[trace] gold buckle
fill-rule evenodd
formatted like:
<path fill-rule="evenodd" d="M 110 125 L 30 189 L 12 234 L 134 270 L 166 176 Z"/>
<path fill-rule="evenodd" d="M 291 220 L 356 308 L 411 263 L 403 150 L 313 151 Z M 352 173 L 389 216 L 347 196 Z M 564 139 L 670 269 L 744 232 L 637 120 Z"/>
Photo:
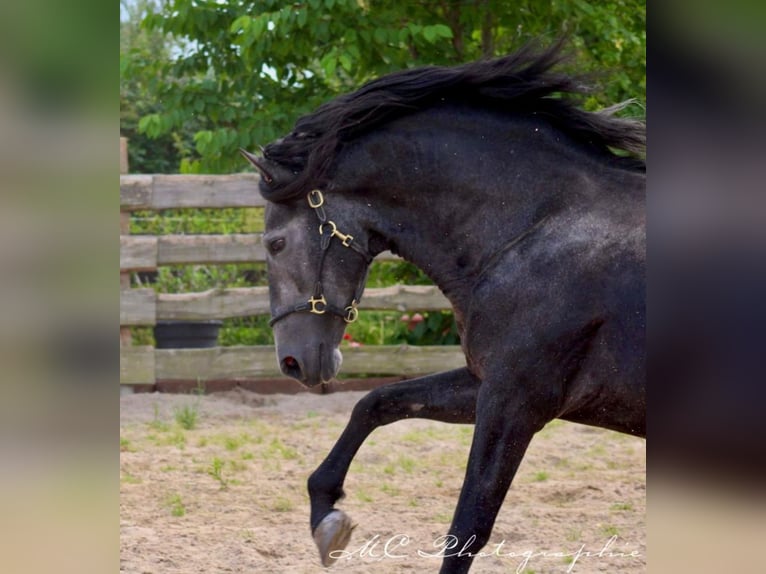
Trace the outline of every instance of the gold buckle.
<path fill-rule="evenodd" d="M 352 305 L 347 306 L 344 310 L 346 314 L 344 317 L 345 322 L 350 324 L 354 322 L 358 319 L 359 313 L 357 307 L 357 303 L 354 299 L 351 304 Z"/>
<path fill-rule="evenodd" d="M 316 189 L 309 192 L 307 196 L 308 202 L 311 208 L 317 209 L 323 205 L 324 201 L 323 195 L 320 190 Z"/>
<path fill-rule="evenodd" d="M 331 236 L 335 236 L 339 238 L 344 246 L 349 247 L 351 242 L 354 239 L 352 235 L 347 235 L 343 233 L 338 230 L 336 224 L 332 221 L 327 221 L 326 223 L 331 226 Z M 320 235 L 324 235 L 323 234 L 324 223 L 319 226 Z"/>
<path fill-rule="evenodd" d="M 322 293 L 318 299 L 312 296 L 308 301 L 311 306 L 309 312 L 320 315 L 326 313 L 327 301 Z"/>

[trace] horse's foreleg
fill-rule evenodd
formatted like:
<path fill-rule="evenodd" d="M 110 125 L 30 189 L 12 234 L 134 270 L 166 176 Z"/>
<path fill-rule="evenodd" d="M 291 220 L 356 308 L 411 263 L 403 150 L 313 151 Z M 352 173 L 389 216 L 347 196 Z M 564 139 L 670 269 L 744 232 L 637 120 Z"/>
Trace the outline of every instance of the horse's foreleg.
<path fill-rule="evenodd" d="M 352 528 L 350 520 L 342 511 L 334 510 L 334 503 L 343 496 L 343 483 L 353 457 L 371 432 L 378 427 L 409 418 L 421 418 L 453 423 L 473 424 L 475 420 L 475 406 L 480 382 L 466 368 L 456 370 L 384 386 L 372 391 L 357 403 L 346 427 L 329 454 L 307 481 L 311 504 L 311 529 L 320 552 L 323 565 L 327 566 L 335 562 L 330 553 L 344 547 L 348 542 Z"/>

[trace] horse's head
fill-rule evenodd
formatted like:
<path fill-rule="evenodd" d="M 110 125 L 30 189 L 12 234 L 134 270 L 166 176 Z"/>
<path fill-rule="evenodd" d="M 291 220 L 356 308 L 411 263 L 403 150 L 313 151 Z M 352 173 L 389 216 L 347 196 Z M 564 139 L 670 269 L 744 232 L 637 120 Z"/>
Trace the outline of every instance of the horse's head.
<path fill-rule="evenodd" d="M 368 266 L 372 258 L 368 251 L 363 231 L 351 212 L 344 213 L 341 201 L 334 202 L 319 190 L 314 190 L 299 198 L 269 201 L 265 214 L 265 229 L 263 240 L 267 253 L 268 274 L 272 320 L 279 364 L 282 372 L 308 386 L 312 386 L 332 380 L 339 370 L 342 359 L 339 347 L 347 323 L 353 322 L 358 315 L 357 306 L 363 290 Z M 270 184 L 263 178 L 260 189 L 267 199 L 272 199 Z"/>

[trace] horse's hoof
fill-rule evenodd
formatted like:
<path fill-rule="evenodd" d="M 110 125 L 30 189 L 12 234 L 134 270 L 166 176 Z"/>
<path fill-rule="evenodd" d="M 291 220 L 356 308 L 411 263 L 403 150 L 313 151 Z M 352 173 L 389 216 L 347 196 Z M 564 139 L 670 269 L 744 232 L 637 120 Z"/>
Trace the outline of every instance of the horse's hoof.
<path fill-rule="evenodd" d="M 350 518 L 342 511 L 336 509 L 332 511 L 324 517 L 315 530 L 313 536 L 315 542 L 319 550 L 322 565 L 326 567 L 330 566 L 336 561 L 337 557 L 331 555 L 336 551 L 344 549 L 348 543 L 352 532 L 356 525 L 353 525 Z"/>

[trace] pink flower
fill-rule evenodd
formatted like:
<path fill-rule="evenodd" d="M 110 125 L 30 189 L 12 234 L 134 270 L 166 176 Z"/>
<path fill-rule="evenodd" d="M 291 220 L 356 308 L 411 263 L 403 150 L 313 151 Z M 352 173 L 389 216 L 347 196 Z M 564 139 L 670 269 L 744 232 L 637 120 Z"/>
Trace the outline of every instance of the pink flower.
<path fill-rule="evenodd" d="M 423 315 L 419 313 L 415 313 L 415 314 L 411 316 L 407 314 L 401 316 L 400 320 L 407 323 L 407 329 L 411 331 L 415 328 L 417 324 L 421 323 L 424 319 Z"/>

